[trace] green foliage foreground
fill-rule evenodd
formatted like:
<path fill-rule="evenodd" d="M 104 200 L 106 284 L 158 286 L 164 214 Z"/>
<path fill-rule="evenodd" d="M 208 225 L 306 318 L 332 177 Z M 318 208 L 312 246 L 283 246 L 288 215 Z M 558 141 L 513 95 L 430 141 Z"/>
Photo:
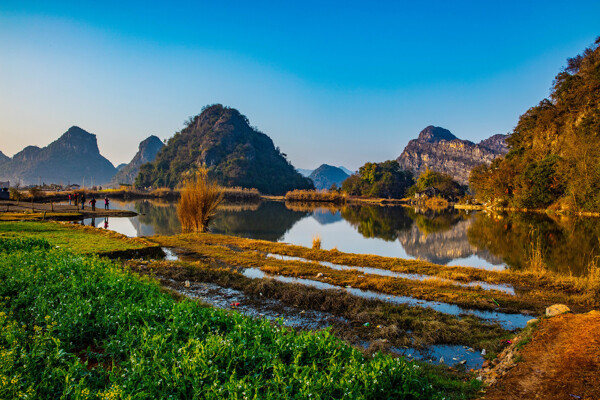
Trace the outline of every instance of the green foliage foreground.
<path fill-rule="evenodd" d="M 122 270 L 113 262 L 95 257 L 76 255 L 39 239 L 0 239 L 0 398 L 90 398 L 113 399 L 180 398 L 231 399 L 284 398 L 347 398 L 442 399 L 469 386 L 457 381 L 444 380 L 425 373 L 418 365 L 380 354 L 367 361 L 362 354 L 332 337 L 329 332 L 299 332 L 261 320 L 253 320 L 236 313 L 203 307 L 192 301 L 177 302 L 162 292 L 157 284 Z"/>

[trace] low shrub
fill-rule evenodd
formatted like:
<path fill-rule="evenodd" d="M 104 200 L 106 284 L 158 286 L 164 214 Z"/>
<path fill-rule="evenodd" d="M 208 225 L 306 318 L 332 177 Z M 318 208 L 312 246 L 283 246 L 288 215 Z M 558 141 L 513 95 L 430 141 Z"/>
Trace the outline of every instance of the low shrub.
<path fill-rule="evenodd" d="M 314 202 L 330 202 L 338 204 L 345 203 L 346 201 L 346 194 L 335 191 L 328 191 L 324 190 L 320 191 L 310 190 L 294 190 L 286 193 L 285 198 L 286 201 Z"/>

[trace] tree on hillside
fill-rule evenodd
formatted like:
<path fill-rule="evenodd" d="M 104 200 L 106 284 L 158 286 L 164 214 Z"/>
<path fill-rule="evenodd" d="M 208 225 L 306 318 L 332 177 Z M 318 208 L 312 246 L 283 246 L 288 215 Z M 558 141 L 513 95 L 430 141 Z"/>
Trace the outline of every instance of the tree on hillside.
<path fill-rule="evenodd" d="M 342 190 L 350 195 L 384 198 L 401 198 L 405 196 L 407 190 L 414 182 L 413 176 L 410 171 L 402 170 L 396 160 L 391 160 L 380 163 L 376 163 L 368 162 L 359 168 L 358 173 L 352 175 L 342 183 Z"/>
<path fill-rule="evenodd" d="M 466 187 L 462 186 L 449 175 L 427 169 L 421 174 L 414 185 L 408 189 L 408 195 L 411 196 L 432 187 L 438 195 L 444 198 L 454 200 L 465 195 L 466 191 Z"/>
<path fill-rule="evenodd" d="M 600 37 L 594 45 L 584 50 L 582 54 L 567 60 L 567 66 L 555 77 L 550 98 L 542 100 L 537 106 L 531 108 L 521 116 L 517 125 L 507 141 L 510 151 L 504 158 L 498 159 L 489 167 L 477 167 L 471 172 L 470 183 L 478 199 L 515 207 L 542 208 L 555 204 L 561 207 L 583 210 L 600 210 Z"/>

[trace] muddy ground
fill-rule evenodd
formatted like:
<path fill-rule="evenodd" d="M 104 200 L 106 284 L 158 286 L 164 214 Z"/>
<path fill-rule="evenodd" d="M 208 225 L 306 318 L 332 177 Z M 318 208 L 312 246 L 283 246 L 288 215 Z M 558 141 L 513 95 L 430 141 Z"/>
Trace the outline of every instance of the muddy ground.
<path fill-rule="evenodd" d="M 531 340 L 520 352 L 516 364 L 508 373 L 489 389 L 482 400 L 553 399 L 575 399 L 596 400 L 600 399 L 600 315 L 597 311 L 585 314 L 565 314 L 549 319 L 542 319 L 539 326 L 534 332 Z"/>

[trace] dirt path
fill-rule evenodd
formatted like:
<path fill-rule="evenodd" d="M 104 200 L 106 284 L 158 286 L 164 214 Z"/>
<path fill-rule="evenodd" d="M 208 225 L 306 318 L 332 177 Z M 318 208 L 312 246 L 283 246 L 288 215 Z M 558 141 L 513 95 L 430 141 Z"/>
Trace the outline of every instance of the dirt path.
<path fill-rule="evenodd" d="M 97 199 L 96 211 L 92 211 L 92 208 L 87 201 L 84 210 L 74 205 L 46 203 L 35 202 L 33 203 L 25 201 L 18 202 L 14 201 L 8 201 L 4 200 L 0 201 L 0 215 L 7 215 L 13 213 L 54 213 L 58 214 L 63 213 L 77 214 L 77 218 L 100 217 L 130 217 L 138 214 L 132 211 L 111 209 L 105 211 L 103 199 Z M 47 218 L 51 218 L 53 215 L 47 215 Z M 69 220 L 74 218 L 65 218 Z"/>
<path fill-rule="evenodd" d="M 535 331 L 532 340 L 520 353 L 522 360 L 496 384 L 490 388 L 482 399 L 490 400 L 533 399 L 570 399 L 600 400 L 600 313 L 593 312 L 586 314 L 566 314 L 541 321 L 539 328 Z"/>

